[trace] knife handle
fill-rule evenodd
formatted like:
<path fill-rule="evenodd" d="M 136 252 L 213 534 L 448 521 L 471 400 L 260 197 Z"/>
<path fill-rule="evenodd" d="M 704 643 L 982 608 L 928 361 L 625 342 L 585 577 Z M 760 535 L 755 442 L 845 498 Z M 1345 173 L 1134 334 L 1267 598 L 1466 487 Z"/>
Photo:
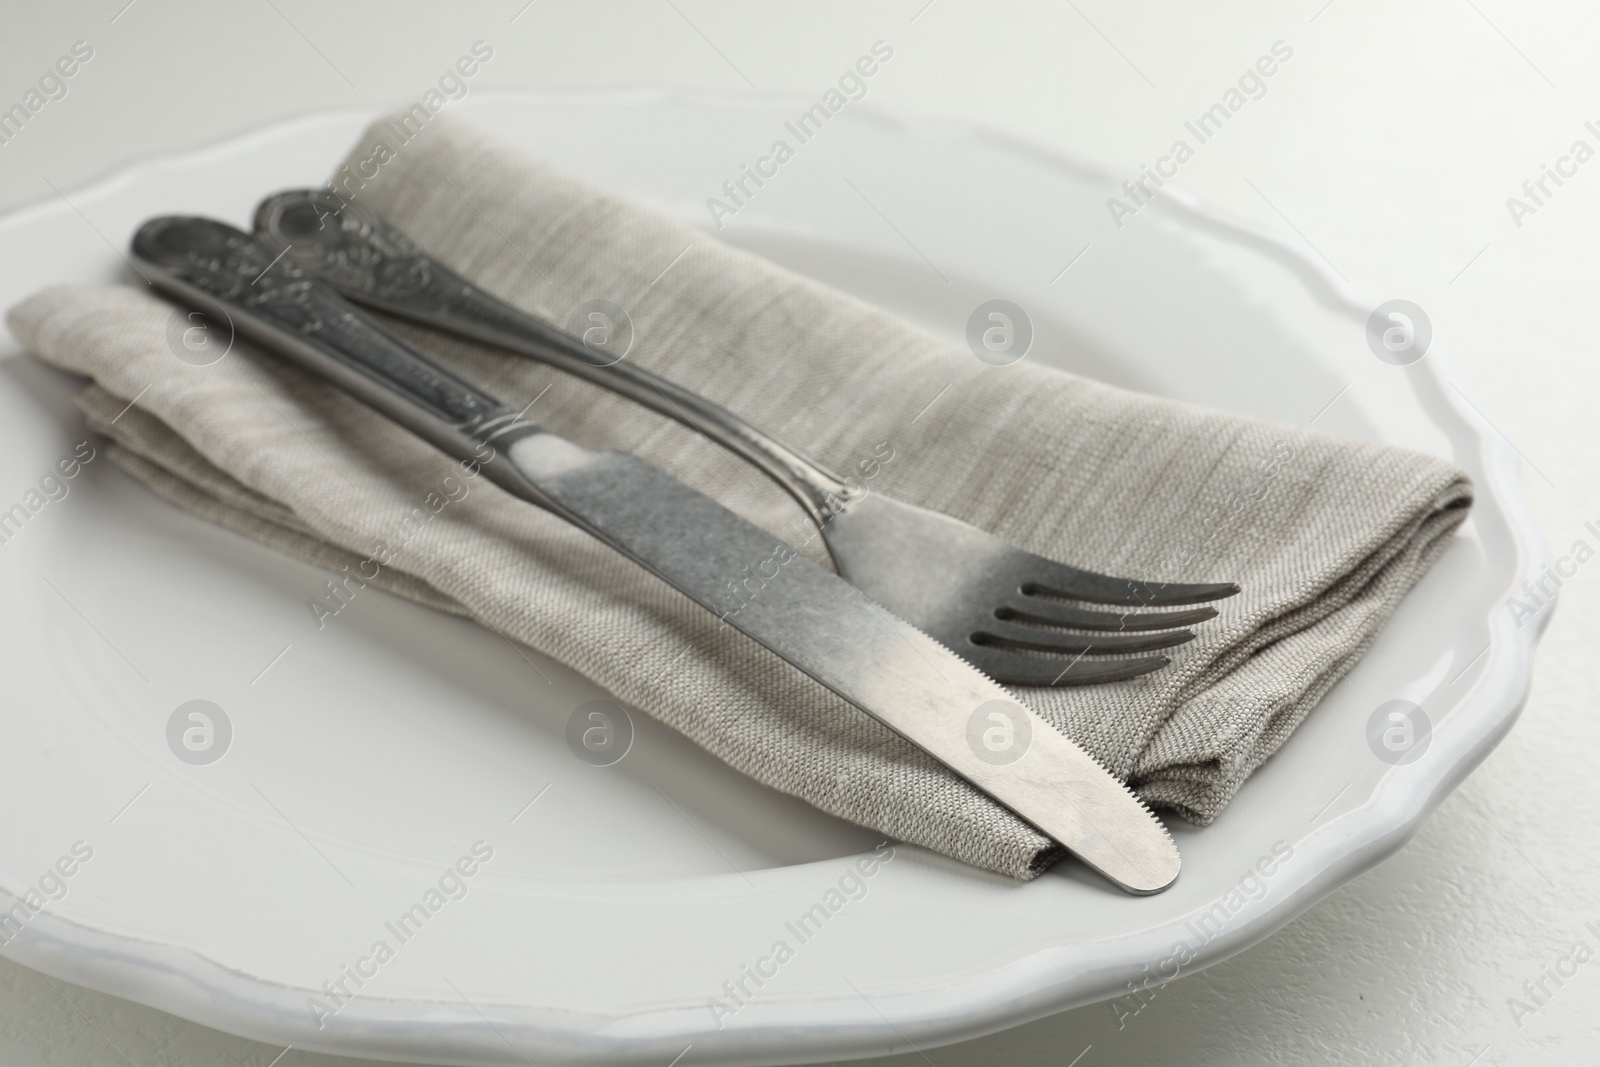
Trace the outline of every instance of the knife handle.
<path fill-rule="evenodd" d="M 282 255 L 276 255 L 248 234 L 220 221 L 196 217 L 162 216 L 143 223 L 131 242 L 132 257 L 156 288 L 231 323 L 239 333 L 340 386 L 458 460 L 485 462 L 484 471 L 520 496 L 542 504 L 534 489 L 505 465 L 484 461 L 516 440 L 543 431 L 501 402 L 428 358 L 361 312 L 326 284 L 310 276 Z"/>

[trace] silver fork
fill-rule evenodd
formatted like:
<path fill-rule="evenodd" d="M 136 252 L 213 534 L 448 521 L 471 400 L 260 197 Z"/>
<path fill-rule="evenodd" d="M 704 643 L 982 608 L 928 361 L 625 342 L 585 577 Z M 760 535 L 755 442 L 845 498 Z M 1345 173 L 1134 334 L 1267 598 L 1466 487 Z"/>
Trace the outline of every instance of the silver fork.
<path fill-rule="evenodd" d="M 357 302 L 513 351 L 605 387 L 695 429 L 759 467 L 794 497 L 818 527 L 838 571 L 867 595 L 1006 685 L 1043 686 L 1096 684 L 1133 678 L 1168 664 L 1165 655 L 1139 655 L 1192 641 L 1192 626 L 1217 615 L 1209 606 L 1176 611 L 1094 610 L 1066 600 L 1132 609 L 1198 604 L 1238 593 L 1234 583 L 1159 583 L 1114 577 L 1066 565 L 1023 550 L 961 520 L 851 485 L 796 450 L 707 399 L 552 327 L 485 292 L 436 260 L 372 210 L 320 190 L 293 190 L 266 198 L 256 210 L 256 237 Z"/>

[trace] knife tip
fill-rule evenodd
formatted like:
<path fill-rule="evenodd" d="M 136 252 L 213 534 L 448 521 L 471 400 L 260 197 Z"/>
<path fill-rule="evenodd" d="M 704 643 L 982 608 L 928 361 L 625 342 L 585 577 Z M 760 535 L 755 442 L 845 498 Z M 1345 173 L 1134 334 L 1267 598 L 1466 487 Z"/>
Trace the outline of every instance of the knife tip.
<path fill-rule="evenodd" d="M 1132 895 L 1147 896 L 1159 893 L 1171 887 L 1177 880 L 1181 867 L 1181 862 L 1176 849 L 1172 849 L 1170 862 L 1145 866 L 1137 872 L 1131 872 L 1127 878 L 1116 879 L 1121 888 Z"/>
<path fill-rule="evenodd" d="M 1180 874 L 1182 862 L 1176 843 L 1153 813 L 1151 818 L 1160 832 L 1142 836 L 1132 849 L 1126 840 L 1109 852 L 1099 851 L 1096 857 L 1100 862 L 1089 862 L 1091 866 L 1129 894 L 1143 896 L 1154 895 L 1172 887 Z M 1089 858 L 1080 852 L 1080 858 Z"/>

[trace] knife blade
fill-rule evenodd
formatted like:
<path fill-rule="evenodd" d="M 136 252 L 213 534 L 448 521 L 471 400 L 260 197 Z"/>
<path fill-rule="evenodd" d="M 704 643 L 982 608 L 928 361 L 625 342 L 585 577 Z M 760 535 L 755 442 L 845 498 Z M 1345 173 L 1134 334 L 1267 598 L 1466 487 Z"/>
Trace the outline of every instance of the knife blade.
<path fill-rule="evenodd" d="M 250 235 L 213 219 L 167 216 L 147 221 L 132 238 L 132 257 L 157 290 L 231 322 L 238 333 L 341 387 L 458 460 L 480 459 L 484 475 L 517 497 L 552 511 L 628 557 L 936 759 L 1130 893 L 1158 893 L 1176 879 L 1181 859 L 1164 826 L 1135 795 L 1076 744 L 971 665 L 783 542 L 641 458 L 622 453 L 589 449 L 549 432 L 431 360 Z"/>

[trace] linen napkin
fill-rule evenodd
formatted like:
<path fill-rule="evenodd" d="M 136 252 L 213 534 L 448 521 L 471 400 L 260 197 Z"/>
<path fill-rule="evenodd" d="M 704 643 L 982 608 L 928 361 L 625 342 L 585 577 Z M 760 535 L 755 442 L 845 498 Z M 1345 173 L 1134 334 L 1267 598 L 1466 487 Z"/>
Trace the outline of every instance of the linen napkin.
<path fill-rule="evenodd" d="M 840 471 L 888 454 L 869 488 L 964 519 L 1037 553 L 1112 574 L 1193 581 L 1236 580 L 1243 588 L 1162 671 L 1119 684 L 1018 694 L 1155 805 L 1208 824 L 1361 653 L 1466 517 L 1472 491 L 1463 471 L 1437 458 L 1129 392 L 1024 361 L 999 369 L 886 313 L 553 170 L 464 123 L 440 115 L 402 146 L 382 119 L 364 135 L 333 180 L 476 283 L 560 327 L 585 301 L 610 300 L 628 311 L 634 338 L 627 358 L 706 395 Z M 512 498 L 352 399 L 240 341 L 221 361 L 200 367 L 176 358 L 168 339 L 173 308 L 143 289 L 62 285 L 10 309 L 10 329 L 38 357 L 93 380 L 79 402 L 118 464 L 175 505 L 326 569 L 329 585 L 308 597 L 307 628 L 330 626 L 366 584 L 469 617 L 568 664 L 753 778 L 849 820 L 1014 878 L 1032 878 L 1061 854 L 1051 841 L 901 739 L 640 568 L 549 514 Z M 826 564 L 826 551 L 790 498 L 750 467 L 678 425 L 542 365 L 385 319 L 464 376 L 580 444 L 636 452 Z"/>

